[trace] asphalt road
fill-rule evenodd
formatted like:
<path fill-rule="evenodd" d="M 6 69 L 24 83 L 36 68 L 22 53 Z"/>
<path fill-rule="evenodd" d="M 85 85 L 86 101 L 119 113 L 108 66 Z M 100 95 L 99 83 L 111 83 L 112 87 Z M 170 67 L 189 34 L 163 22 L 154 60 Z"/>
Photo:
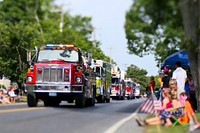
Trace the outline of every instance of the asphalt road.
<path fill-rule="evenodd" d="M 113 100 L 109 103 L 105 103 L 97 104 L 93 107 L 80 108 L 76 108 L 73 104 L 62 103 L 60 107 L 45 107 L 41 104 L 35 108 L 28 108 L 26 104 L 4 105 L 0 105 L 0 133 L 124 133 L 133 132 L 134 127 L 136 127 L 135 121 L 130 117 L 144 100 L 145 99 L 135 99 L 133 100 L 125 100 L 123 101 Z"/>

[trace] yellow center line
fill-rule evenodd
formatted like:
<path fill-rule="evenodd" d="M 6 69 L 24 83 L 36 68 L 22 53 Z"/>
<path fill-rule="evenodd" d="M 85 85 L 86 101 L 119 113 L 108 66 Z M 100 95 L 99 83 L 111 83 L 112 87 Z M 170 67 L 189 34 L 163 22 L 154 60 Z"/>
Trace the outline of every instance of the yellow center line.
<path fill-rule="evenodd" d="M 0 113 L 4 113 L 15 112 L 25 111 L 36 110 L 46 109 L 48 107 L 32 107 L 30 108 L 20 108 L 12 109 L 0 110 Z"/>

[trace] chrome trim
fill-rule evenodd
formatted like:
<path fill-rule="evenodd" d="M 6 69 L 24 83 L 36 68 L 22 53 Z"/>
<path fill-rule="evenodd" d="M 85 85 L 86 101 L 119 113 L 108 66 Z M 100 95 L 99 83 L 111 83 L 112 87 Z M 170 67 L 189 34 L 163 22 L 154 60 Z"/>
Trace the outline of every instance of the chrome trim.
<path fill-rule="evenodd" d="M 61 83 L 64 82 L 66 83 L 65 79 L 63 78 L 65 78 L 65 74 L 64 70 L 67 69 L 69 69 L 69 81 L 67 83 L 71 82 L 70 81 L 71 74 L 71 70 L 70 67 L 60 66 L 37 66 L 36 69 L 36 82 L 39 83 L 59 83 L 57 82 Z M 38 69 L 42 69 L 42 73 L 40 74 L 38 74 Z M 61 71 L 61 75 L 59 75 L 60 70 L 59 72 L 60 69 Z M 59 77 L 57 76 L 61 76 L 61 80 Z M 54 72 L 54 73 L 52 76 L 51 74 Z M 56 76 L 53 76 L 54 75 Z"/>
<path fill-rule="evenodd" d="M 50 90 L 33 90 L 33 92 L 44 93 L 54 92 L 59 93 L 73 93 L 71 92 L 76 93 L 82 93 L 82 91 L 64 91 Z"/>
<path fill-rule="evenodd" d="M 30 85 L 26 84 L 26 90 L 29 92 L 50 92 L 65 93 L 82 93 L 83 91 L 83 85 L 72 85 L 72 86 L 68 84 L 61 84 L 63 85 L 59 84 L 40 84 Z M 80 89 L 82 90 L 80 91 L 74 90 L 77 88 L 75 87 L 82 87 Z"/>

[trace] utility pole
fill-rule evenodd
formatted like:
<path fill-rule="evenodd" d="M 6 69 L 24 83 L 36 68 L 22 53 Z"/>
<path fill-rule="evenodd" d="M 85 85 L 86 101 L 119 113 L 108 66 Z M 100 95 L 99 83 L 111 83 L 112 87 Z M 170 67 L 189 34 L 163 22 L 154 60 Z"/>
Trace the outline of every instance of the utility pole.
<path fill-rule="evenodd" d="M 93 37 L 94 41 L 93 39 L 93 44 L 95 48 L 97 47 L 96 40 L 96 33 L 95 28 L 92 29 L 93 33 Z"/>
<path fill-rule="evenodd" d="M 64 20 L 64 16 L 63 5 L 61 5 L 60 16 L 60 32 L 61 34 L 63 30 Z"/>
<path fill-rule="evenodd" d="M 110 49 L 110 65 L 111 63 L 111 58 L 112 50 L 112 46 L 108 49 Z"/>
<path fill-rule="evenodd" d="M 50 12 L 56 12 L 60 14 L 60 17 L 59 30 L 61 34 L 63 32 L 64 20 L 64 12 L 63 5 L 64 4 L 60 5 L 58 9 L 53 10 Z"/>
<path fill-rule="evenodd" d="M 124 64 L 125 68 L 125 72 L 127 68 L 127 64 Z"/>

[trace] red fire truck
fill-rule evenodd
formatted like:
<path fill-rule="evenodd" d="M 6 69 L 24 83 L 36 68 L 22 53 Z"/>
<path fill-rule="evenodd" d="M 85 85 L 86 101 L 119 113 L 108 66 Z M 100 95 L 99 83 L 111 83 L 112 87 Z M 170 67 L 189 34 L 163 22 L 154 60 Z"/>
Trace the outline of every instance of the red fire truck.
<path fill-rule="evenodd" d="M 75 99 L 75 105 L 78 107 L 84 107 L 89 105 L 91 106 L 95 105 L 95 98 L 96 90 L 95 79 L 95 75 L 90 66 L 92 57 L 89 53 L 87 58 L 83 56 L 81 50 L 73 45 L 59 45 L 48 44 L 34 50 L 35 54 L 33 54 L 33 51 L 27 51 L 27 59 L 29 63 L 30 67 L 26 75 L 27 104 L 31 107 L 37 106 L 38 100 L 40 99 L 44 101 L 44 106 L 58 106 L 61 101 L 68 101 L 68 103 L 72 103 Z"/>
<path fill-rule="evenodd" d="M 136 98 L 135 97 L 134 95 L 135 89 L 135 82 L 134 84 L 133 80 L 130 79 L 132 78 L 126 78 L 124 81 L 126 85 L 126 95 L 125 95 L 127 99 L 127 100 L 132 99 Z"/>
<path fill-rule="evenodd" d="M 123 100 L 125 99 L 125 84 L 124 80 L 121 79 L 121 72 L 119 68 L 119 67 L 114 65 L 111 70 L 111 78 L 112 82 L 111 80 L 112 83 L 111 88 L 111 92 L 110 96 L 112 99 L 116 99 Z"/>

